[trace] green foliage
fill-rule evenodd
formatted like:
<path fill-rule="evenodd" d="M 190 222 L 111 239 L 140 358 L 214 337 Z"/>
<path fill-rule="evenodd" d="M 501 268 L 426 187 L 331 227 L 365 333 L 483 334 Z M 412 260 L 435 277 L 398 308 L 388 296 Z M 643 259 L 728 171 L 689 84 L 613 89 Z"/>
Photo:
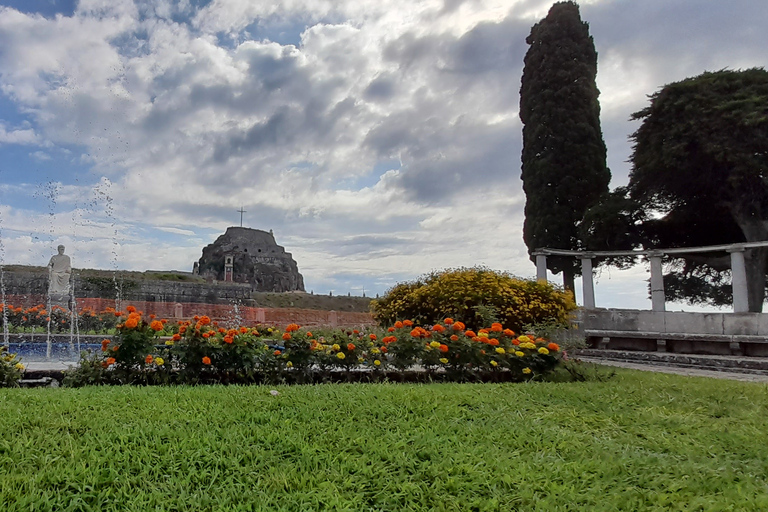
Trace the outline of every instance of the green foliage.
<path fill-rule="evenodd" d="M 536 323 L 550 318 L 565 323 L 576 306 L 571 293 L 562 291 L 548 283 L 519 279 L 508 274 L 478 267 L 433 272 L 414 281 L 398 284 L 379 299 L 372 302 L 372 310 L 377 321 L 382 325 L 391 324 L 398 320 L 410 319 L 419 324 L 431 325 L 447 317 L 463 322 L 471 328 L 487 327 L 488 313 L 492 312 L 504 326 L 518 332 L 524 324 Z"/>
<path fill-rule="evenodd" d="M 520 94 L 520 117 L 523 124 L 522 177 L 524 190 L 526 194 L 524 240 L 530 251 L 539 248 L 580 249 L 578 226 L 586 210 L 608 191 L 610 173 L 606 165 L 606 149 L 600 128 L 598 94 L 596 84 L 597 56 L 587 23 L 581 21 L 578 5 L 572 2 L 558 2 L 552 6 L 547 16 L 533 27 L 526 41 L 530 46 L 526 54 Z M 572 286 L 572 276 L 580 271 L 574 258 L 548 257 L 548 268 L 556 273 L 563 271 L 566 282 Z"/>
<path fill-rule="evenodd" d="M 16 354 L 8 353 L 7 347 L 3 345 L 0 345 L 0 387 L 16 387 L 23 374 L 24 366 Z"/>
<path fill-rule="evenodd" d="M 114 374 L 107 370 L 107 365 L 104 364 L 104 359 L 99 353 L 86 352 L 80 353 L 80 358 L 78 365 L 65 371 L 62 383 L 64 387 L 75 387 L 92 386 L 108 384 L 114 382 Z"/>
<path fill-rule="evenodd" d="M 82 389 L 0 390 L 0 431 L 7 433 L 0 441 L 0 500 L 4 512 L 27 512 L 31 510 L 168 511 L 244 510 L 261 511 L 340 510 L 413 511 L 504 511 L 731 510 L 745 512 L 768 510 L 768 428 L 768 387 L 762 384 L 621 370 L 609 382 L 497 384 L 376 384 L 296 386 L 95 387 Z"/>
<path fill-rule="evenodd" d="M 635 143 L 632 159 L 633 166 L 628 187 L 618 189 L 586 215 L 582 230 L 588 248 L 594 250 L 606 249 L 692 247 L 768 240 L 768 71 L 757 69 L 710 72 L 667 85 L 651 96 L 649 106 L 634 114 L 632 118 L 643 122 L 632 136 Z M 730 303 L 731 297 L 728 254 L 691 255 L 683 260 L 669 260 L 665 278 L 667 298 L 719 305 Z M 768 248 L 745 250 L 749 311 L 760 311 L 765 295 L 768 266 Z"/>

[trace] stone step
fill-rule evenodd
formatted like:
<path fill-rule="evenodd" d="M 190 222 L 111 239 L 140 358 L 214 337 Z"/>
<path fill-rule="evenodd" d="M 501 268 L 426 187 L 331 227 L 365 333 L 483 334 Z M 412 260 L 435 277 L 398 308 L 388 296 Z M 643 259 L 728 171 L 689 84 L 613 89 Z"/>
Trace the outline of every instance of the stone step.
<path fill-rule="evenodd" d="M 768 375 L 768 358 L 764 357 L 686 354 L 598 349 L 583 349 L 572 352 L 575 358 L 583 357 L 595 361 L 602 360 L 651 365 L 669 366 L 714 371 Z"/>

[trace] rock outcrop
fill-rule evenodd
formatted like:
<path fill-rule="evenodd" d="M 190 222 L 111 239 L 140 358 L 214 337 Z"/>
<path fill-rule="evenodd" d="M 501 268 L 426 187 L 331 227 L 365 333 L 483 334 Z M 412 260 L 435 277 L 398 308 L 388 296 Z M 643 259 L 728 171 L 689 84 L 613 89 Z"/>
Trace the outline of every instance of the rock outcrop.
<path fill-rule="evenodd" d="M 196 268 L 199 275 L 209 280 L 248 284 L 256 291 L 271 292 L 304 291 L 303 277 L 298 270 L 297 264 L 293 259 L 291 253 L 287 253 L 282 246 L 277 245 L 272 233 L 249 228 L 237 227 L 230 227 L 215 242 L 205 247 Z"/>

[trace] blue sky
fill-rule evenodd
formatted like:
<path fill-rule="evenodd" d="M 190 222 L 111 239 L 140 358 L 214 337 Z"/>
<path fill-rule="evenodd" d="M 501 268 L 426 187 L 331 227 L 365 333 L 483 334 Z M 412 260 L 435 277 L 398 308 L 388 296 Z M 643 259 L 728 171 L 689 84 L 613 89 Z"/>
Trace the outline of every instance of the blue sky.
<path fill-rule="evenodd" d="M 529 278 L 535 273 L 522 238 L 524 196 L 520 180 L 521 125 L 517 116 L 519 87 L 529 28 L 547 13 L 551 0 L 511 0 L 288 0 L 278 3 L 254 0 L 0 0 L 0 257 L 2 263 L 44 265 L 59 243 L 65 244 L 76 268 L 190 270 L 204 247 L 239 220 L 238 208 L 245 207 L 244 225 L 274 232 L 277 241 L 295 256 L 308 289 L 318 293 L 382 293 L 393 284 L 436 269 L 480 264 Z M 626 184 L 631 147 L 627 138 L 637 127 L 629 119 L 661 85 L 710 70 L 766 66 L 768 12 L 762 2 L 702 0 L 660 1 L 592 0 L 581 2 L 582 18 L 589 23 L 599 55 L 598 71 L 603 129 L 614 186 Z M 627 271 L 603 270 L 596 281 L 598 306 L 648 307 L 643 266 Z"/>

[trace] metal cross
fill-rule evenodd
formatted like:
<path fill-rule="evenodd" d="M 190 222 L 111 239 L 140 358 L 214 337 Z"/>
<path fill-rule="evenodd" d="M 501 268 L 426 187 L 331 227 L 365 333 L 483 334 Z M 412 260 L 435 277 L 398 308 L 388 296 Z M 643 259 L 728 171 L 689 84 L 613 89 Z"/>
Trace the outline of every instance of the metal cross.
<path fill-rule="evenodd" d="M 235 210 L 240 213 L 240 218 L 241 216 L 240 223 L 240 227 L 242 227 L 243 223 L 243 213 L 247 212 L 243 209 L 242 205 L 241 208 L 239 210 Z"/>

